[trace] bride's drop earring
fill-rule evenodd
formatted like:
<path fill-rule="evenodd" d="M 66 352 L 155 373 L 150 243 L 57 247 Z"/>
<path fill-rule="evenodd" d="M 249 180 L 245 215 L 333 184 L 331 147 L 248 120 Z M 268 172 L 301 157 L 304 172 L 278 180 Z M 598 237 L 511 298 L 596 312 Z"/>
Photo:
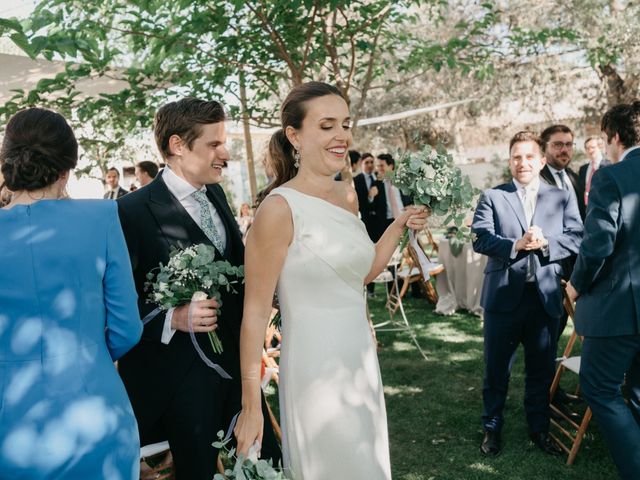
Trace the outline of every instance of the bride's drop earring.
<path fill-rule="evenodd" d="M 293 158 L 294 156 L 294 166 L 297 170 L 299 168 L 300 164 L 300 155 L 299 150 L 296 149 Z"/>

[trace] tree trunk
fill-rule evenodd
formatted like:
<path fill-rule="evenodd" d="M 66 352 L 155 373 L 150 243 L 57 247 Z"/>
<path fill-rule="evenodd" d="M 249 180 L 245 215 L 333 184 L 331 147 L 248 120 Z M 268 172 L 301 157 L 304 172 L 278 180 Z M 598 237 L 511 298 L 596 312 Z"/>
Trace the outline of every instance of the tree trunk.
<path fill-rule="evenodd" d="M 255 171 L 255 167 L 251 133 L 250 132 L 249 113 L 247 110 L 247 106 L 246 89 L 244 72 L 241 71 L 239 77 L 241 106 L 242 110 L 242 119 L 247 160 L 247 167 L 248 171 L 251 200 L 251 204 L 255 204 L 257 193 L 257 185 Z"/>

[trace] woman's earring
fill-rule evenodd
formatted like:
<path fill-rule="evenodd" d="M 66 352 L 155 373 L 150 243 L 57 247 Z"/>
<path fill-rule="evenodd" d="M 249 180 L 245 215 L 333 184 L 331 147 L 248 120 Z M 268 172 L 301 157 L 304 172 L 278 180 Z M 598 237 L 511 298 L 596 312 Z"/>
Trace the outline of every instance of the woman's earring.
<path fill-rule="evenodd" d="M 295 152 L 293 156 L 294 158 L 294 166 L 297 170 L 299 168 L 300 164 L 300 154 L 298 150 L 295 150 Z"/>

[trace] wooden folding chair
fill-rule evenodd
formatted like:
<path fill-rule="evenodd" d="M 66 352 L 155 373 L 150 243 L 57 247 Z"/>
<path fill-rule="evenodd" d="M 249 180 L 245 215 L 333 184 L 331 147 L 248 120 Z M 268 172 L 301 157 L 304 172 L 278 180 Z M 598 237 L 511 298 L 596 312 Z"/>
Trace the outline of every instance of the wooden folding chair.
<path fill-rule="evenodd" d="M 401 300 L 406 293 L 411 283 L 419 282 L 420 288 L 424 293 L 429 302 L 433 304 L 437 304 L 438 296 L 434 287 L 430 281 L 425 281 L 423 271 L 416 252 L 409 244 L 403 253 L 403 260 L 395 273 L 398 281 L 393 283 L 387 302 L 386 307 L 391 315 L 395 314 L 400 305 Z M 444 267 L 440 264 L 432 264 L 433 267 L 427 272 L 429 276 L 434 276 L 444 271 Z"/>
<path fill-rule="evenodd" d="M 552 433 L 551 436 L 556 442 L 568 455 L 566 465 L 572 465 L 573 464 L 583 439 L 592 416 L 592 411 L 588 405 L 579 423 L 577 423 L 554 405 L 551 403 L 551 410 L 569 424 L 570 429 L 565 428 L 561 423 L 552 418 L 551 425 L 557 429 L 560 435 L 560 438 Z M 562 375 L 567 371 L 573 372 L 574 374 L 579 375 L 580 367 L 580 356 L 571 356 L 574 345 L 578 336 L 574 330 L 559 362 L 555 376 L 550 389 L 550 398 L 552 401 L 558 388 Z M 565 292 L 563 301 L 564 307 L 572 321 L 574 316 L 574 307 L 572 303 Z"/>

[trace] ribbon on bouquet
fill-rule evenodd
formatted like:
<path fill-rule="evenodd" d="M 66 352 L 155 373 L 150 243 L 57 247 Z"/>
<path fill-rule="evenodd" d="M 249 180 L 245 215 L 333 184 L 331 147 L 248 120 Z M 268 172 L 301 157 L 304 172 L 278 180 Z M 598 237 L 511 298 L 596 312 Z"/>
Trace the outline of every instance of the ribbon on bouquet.
<path fill-rule="evenodd" d="M 188 318 L 188 324 L 189 334 L 192 342 L 198 354 L 205 364 L 209 367 L 215 370 L 222 378 L 227 379 L 232 379 L 232 377 L 219 365 L 209 360 L 201 348 L 196 339 L 195 334 L 193 330 L 193 319 L 192 310 L 194 306 L 194 300 L 203 300 L 203 298 L 196 298 L 195 293 L 189 305 Z"/>
<path fill-rule="evenodd" d="M 216 371 L 223 379 L 233 379 L 221 366 L 210 361 L 200 347 L 196 339 L 193 329 L 193 322 L 192 313 L 193 303 L 190 303 L 188 315 L 188 325 L 190 337 L 195 349 L 205 364 Z M 162 310 L 159 306 L 143 318 L 141 322 L 145 325 L 155 318 Z"/>
<path fill-rule="evenodd" d="M 411 248 L 413 248 L 419 261 L 424 280 L 427 281 L 430 279 L 429 271 L 431 270 L 433 264 L 429 260 L 422 248 L 419 244 L 417 240 L 417 236 L 415 230 L 409 230 L 409 244 Z"/>

